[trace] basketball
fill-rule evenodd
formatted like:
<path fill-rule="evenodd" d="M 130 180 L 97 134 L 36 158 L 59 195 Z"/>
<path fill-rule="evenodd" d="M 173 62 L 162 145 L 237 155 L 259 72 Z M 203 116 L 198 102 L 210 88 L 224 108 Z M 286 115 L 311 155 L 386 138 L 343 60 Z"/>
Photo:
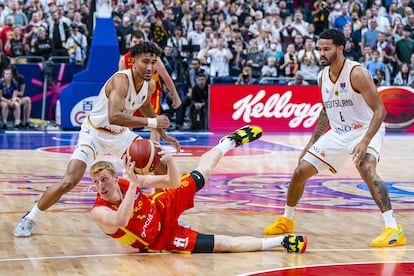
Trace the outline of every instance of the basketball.
<path fill-rule="evenodd" d="M 135 172 L 141 175 L 145 175 L 153 172 L 160 162 L 160 155 L 157 153 L 161 150 L 156 147 L 152 141 L 147 139 L 139 139 L 133 141 L 129 147 L 127 153 L 128 157 L 131 157 L 131 161 L 135 161 Z"/>
<path fill-rule="evenodd" d="M 384 121 L 387 127 L 394 128 L 399 128 L 408 126 L 414 122 L 414 89 L 410 87 L 384 87 L 384 89 L 379 89 L 379 95 L 383 102 L 387 113 L 386 117 Z"/>

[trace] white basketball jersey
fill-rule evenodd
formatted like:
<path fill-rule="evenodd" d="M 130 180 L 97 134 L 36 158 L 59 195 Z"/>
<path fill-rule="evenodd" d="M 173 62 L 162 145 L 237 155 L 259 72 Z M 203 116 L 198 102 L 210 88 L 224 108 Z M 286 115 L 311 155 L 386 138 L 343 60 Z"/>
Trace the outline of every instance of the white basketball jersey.
<path fill-rule="evenodd" d="M 321 90 L 323 102 L 325 108 L 329 119 L 331 128 L 337 132 L 342 133 L 352 131 L 353 129 L 368 128 L 370 124 L 373 114 L 373 112 L 367 104 L 362 96 L 358 91 L 354 91 L 351 84 L 350 77 L 351 71 L 357 66 L 361 66 L 361 64 L 350 60 L 346 60 L 335 83 L 330 79 L 329 74 L 330 70 L 329 66 L 325 67 L 321 73 Z"/>
<path fill-rule="evenodd" d="M 115 132 L 119 132 L 123 127 L 117 125 L 113 125 L 109 123 L 108 118 L 108 99 L 106 95 L 105 90 L 107 84 L 112 77 L 117 74 L 124 74 L 128 77 L 129 85 L 128 92 L 127 96 L 125 100 L 125 108 L 124 113 L 132 115 L 138 108 L 140 108 L 147 98 L 148 96 L 148 81 L 144 81 L 141 89 L 138 93 L 135 89 L 134 82 L 131 69 L 127 69 L 118 72 L 113 75 L 104 85 L 101 89 L 97 99 L 89 116 L 90 122 L 97 128 L 103 128 L 109 131 Z"/>

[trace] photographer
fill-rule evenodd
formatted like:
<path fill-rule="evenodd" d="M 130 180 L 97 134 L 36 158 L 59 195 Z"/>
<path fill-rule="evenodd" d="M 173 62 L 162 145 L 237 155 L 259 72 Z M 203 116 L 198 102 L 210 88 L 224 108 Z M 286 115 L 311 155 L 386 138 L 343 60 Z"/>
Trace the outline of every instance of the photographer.
<path fill-rule="evenodd" d="M 252 76 L 252 70 L 250 67 L 246 66 L 245 66 L 242 71 L 242 72 L 239 76 L 235 84 L 237 85 L 241 85 L 254 84 L 256 83 L 256 78 L 255 80 Z"/>

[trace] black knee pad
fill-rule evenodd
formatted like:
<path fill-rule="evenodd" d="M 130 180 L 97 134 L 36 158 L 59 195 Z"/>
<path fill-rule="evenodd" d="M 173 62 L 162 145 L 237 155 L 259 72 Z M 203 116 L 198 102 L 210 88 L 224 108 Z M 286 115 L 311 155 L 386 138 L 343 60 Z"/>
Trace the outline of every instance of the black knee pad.
<path fill-rule="evenodd" d="M 205 180 L 202 174 L 198 171 L 195 170 L 190 173 L 190 174 L 195 181 L 196 187 L 196 191 L 198 191 L 203 188 L 203 187 L 205 184 Z"/>

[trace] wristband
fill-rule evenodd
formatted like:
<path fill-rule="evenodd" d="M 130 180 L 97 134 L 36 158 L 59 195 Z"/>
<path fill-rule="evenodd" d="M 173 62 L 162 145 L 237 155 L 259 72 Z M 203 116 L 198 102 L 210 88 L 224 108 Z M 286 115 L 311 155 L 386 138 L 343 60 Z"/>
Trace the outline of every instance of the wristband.
<path fill-rule="evenodd" d="M 157 119 L 155 118 L 147 118 L 148 123 L 148 127 L 153 128 L 157 128 Z"/>

